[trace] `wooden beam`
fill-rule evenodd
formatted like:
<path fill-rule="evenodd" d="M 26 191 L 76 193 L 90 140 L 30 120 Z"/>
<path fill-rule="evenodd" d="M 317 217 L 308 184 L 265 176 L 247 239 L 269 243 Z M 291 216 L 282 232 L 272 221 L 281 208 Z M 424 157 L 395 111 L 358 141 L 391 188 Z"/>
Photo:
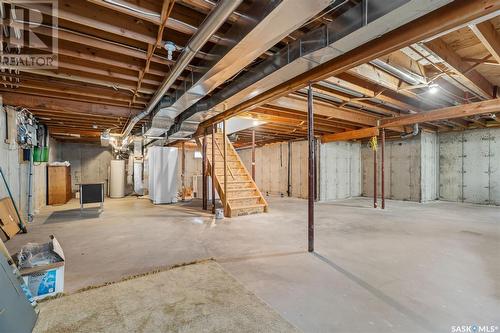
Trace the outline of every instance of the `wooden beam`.
<path fill-rule="evenodd" d="M 128 116 L 132 113 L 135 114 L 139 112 L 139 110 L 126 107 L 113 106 L 95 103 L 90 103 L 73 101 L 61 99 L 56 99 L 39 96 L 34 96 L 12 92 L 3 92 L 2 95 L 4 105 L 22 106 L 27 108 L 40 109 L 44 109 L 63 110 L 67 109 L 79 112 L 101 115 L 118 116 Z"/>
<path fill-rule="evenodd" d="M 442 59 L 457 72 L 455 73 L 464 80 L 467 86 L 477 94 L 486 99 L 493 98 L 493 85 L 478 72 L 470 69 L 470 65 L 463 61 L 457 53 L 440 38 L 436 38 L 436 39 L 426 42 L 425 45 L 428 49 Z"/>
<path fill-rule="evenodd" d="M 158 13 L 155 13 L 142 7 L 133 5 L 132 3 L 126 5 L 136 10 L 131 10 L 123 7 L 117 6 L 102 0 L 86 0 L 88 1 L 111 10 L 131 16 L 135 17 L 144 21 L 150 22 L 156 25 L 160 26 L 163 21 Z M 188 35 L 192 35 L 196 33 L 198 28 L 190 23 L 182 21 L 177 18 L 172 17 L 168 17 L 164 24 L 169 29 Z M 217 43 L 222 39 L 216 35 L 210 38 L 210 42 Z M 191 10 L 187 15 L 192 16 L 199 13 Z"/>
<path fill-rule="evenodd" d="M 351 69 L 347 73 L 367 80 L 387 89 L 412 99 L 416 99 L 418 97 L 416 92 L 413 91 L 413 89 L 426 87 L 426 84 L 412 85 L 408 84 L 397 77 L 369 63 L 366 63 Z M 433 97 L 435 98 L 425 100 L 425 104 L 429 105 L 431 108 L 442 107 L 450 104 L 446 101 L 440 100 L 438 95 Z"/>
<path fill-rule="evenodd" d="M 127 101 L 127 103 L 120 102 L 112 98 L 107 98 L 103 95 L 102 97 L 97 97 L 83 96 L 66 92 L 52 90 L 40 89 L 36 87 L 32 88 L 25 88 L 23 84 L 19 84 L 16 89 L 13 89 L 0 87 L 0 92 L 14 92 L 16 93 L 37 96 L 68 100 L 86 102 L 97 103 L 105 105 L 117 106 L 126 107 L 128 106 L 135 109 L 143 108 L 145 106 L 140 104 L 129 105 Z"/>
<path fill-rule="evenodd" d="M 264 104 L 268 101 L 285 95 L 292 91 L 299 90 L 311 82 L 322 80 L 346 71 L 352 68 L 417 42 L 421 41 L 448 30 L 500 9 L 500 2 L 496 0 L 473 1 L 457 0 L 388 33 L 320 65 L 309 71 L 289 80 L 211 118 L 202 123 L 195 135 L 199 136 L 203 134 L 203 129 L 226 118 L 234 116 L 251 107 Z"/>
<path fill-rule="evenodd" d="M 474 25 L 469 26 L 476 36 L 493 57 L 499 65 L 500 63 L 500 34 L 496 30 L 492 23 L 487 21 Z"/>
<path fill-rule="evenodd" d="M 283 117 L 291 118 L 296 120 L 300 120 L 304 125 L 307 120 L 307 115 L 302 112 L 266 104 L 260 107 L 251 110 L 252 114 L 254 112 L 261 113 Z M 315 123 L 339 128 L 342 130 L 353 130 L 363 126 L 353 124 L 347 122 L 330 119 L 326 116 L 315 114 Z"/>
<path fill-rule="evenodd" d="M 325 135 L 321 137 L 321 142 L 326 143 L 336 141 L 345 141 L 357 139 L 367 138 L 379 135 L 379 129 L 376 127 L 369 127 L 371 128 L 366 128 L 358 130 L 344 132 L 332 134 Z"/>
<path fill-rule="evenodd" d="M 380 127 L 385 128 L 396 126 L 406 126 L 418 123 L 451 119 L 460 118 L 476 115 L 490 113 L 500 112 L 500 103 L 498 99 L 489 100 L 473 103 L 450 107 L 434 110 L 419 114 L 409 115 L 388 119 L 384 119 L 380 121 Z"/>
<path fill-rule="evenodd" d="M 137 76 L 122 73 L 108 69 L 102 69 L 90 67 L 62 61 L 58 61 L 58 70 L 66 69 L 81 72 L 81 75 L 85 76 L 86 74 L 90 74 L 97 75 L 112 81 L 115 79 L 118 80 L 122 80 L 134 82 L 137 82 Z M 152 85 L 158 85 L 161 83 L 161 79 L 147 79 L 143 78 L 142 82 Z"/>
<path fill-rule="evenodd" d="M 7 85 L 12 84 L 19 87 L 50 92 L 46 94 L 49 95 L 52 93 L 56 96 L 64 98 L 61 94 L 68 94 L 68 96 L 75 95 L 81 96 L 81 98 L 87 98 L 87 102 L 90 99 L 98 101 L 106 100 L 111 104 L 124 104 L 130 102 L 130 94 L 121 94 L 114 91 L 108 91 L 104 89 L 80 89 L 74 86 L 70 87 L 61 84 L 57 84 L 57 82 L 51 82 L 48 84 L 43 84 L 43 82 L 22 78 L 24 79 L 18 83 L 11 83 L 7 81 L 0 80 L 0 85 L 4 84 Z M 140 98 L 135 102 L 141 105 L 147 104 L 147 100 L 143 98 Z"/>
<path fill-rule="evenodd" d="M 119 56 L 124 56 L 123 55 L 140 59 L 146 59 L 147 55 L 146 51 L 135 48 L 108 42 L 104 40 L 92 36 L 74 32 L 67 30 L 57 30 L 57 36 L 59 40 L 75 43 L 102 50 L 114 53 Z M 38 35 L 38 34 L 52 38 L 54 33 L 52 28 L 41 25 L 39 26 L 30 27 L 30 31 Z M 26 25 L 24 24 L 13 21 L 5 20 L 5 24 L 22 30 L 26 29 Z M 165 65 L 171 65 L 173 62 L 158 56 L 154 56 L 151 60 L 157 63 Z"/>
<path fill-rule="evenodd" d="M 37 75 L 49 77 L 56 78 L 63 80 L 67 80 L 75 82 L 81 82 L 90 84 L 97 85 L 118 90 L 123 90 L 133 92 L 136 87 L 136 85 L 120 82 L 121 83 L 114 82 L 111 80 L 100 79 L 91 77 L 87 77 L 79 75 L 68 73 L 58 73 L 47 70 L 39 69 L 22 68 L 20 71 L 25 73 L 29 73 Z M 153 89 L 142 87 L 139 92 L 143 94 L 153 94 L 155 90 Z"/>
<path fill-rule="evenodd" d="M 105 32 L 128 38 L 143 43 L 152 44 L 156 42 L 156 38 L 152 36 L 145 26 L 143 25 L 134 24 L 133 21 L 129 20 L 120 26 L 118 25 L 107 23 L 106 21 L 96 18 L 100 15 L 105 17 L 107 13 L 104 13 L 94 7 L 83 6 L 77 1 L 60 0 L 57 12 L 58 19 L 65 20 Z M 30 4 L 29 9 L 37 10 L 46 15 L 52 15 L 52 8 L 41 4 Z M 84 16 L 84 13 L 90 8 L 92 11 L 92 16 Z M 116 21 L 119 21 L 119 17 L 115 16 Z M 129 29 L 133 26 L 135 30 Z M 125 26 L 129 26 L 128 30 Z"/>
<path fill-rule="evenodd" d="M 500 66 L 500 63 L 497 62 L 493 60 L 489 60 L 479 59 L 475 58 L 463 57 L 462 60 L 468 62 L 475 64 L 479 64 L 493 66 Z"/>
<path fill-rule="evenodd" d="M 320 115 L 328 116 L 329 118 L 342 120 L 369 126 L 375 126 L 377 118 L 373 116 L 364 114 L 360 112 L 345 110 L 332 105 L 332 106 L 316 101 L 314 102 L 314 113 Z M 282 97 L 268 104 L 304 112 L 307 112 L 307 101 L 305 98 L 293 97 Z"/>
<path fill-rule="evenodd" d="M 175 0 L 164 0 L 163 3 L 161 15 L 160 20 L 160 25 L 158 29 L 157 35 L 157 39 L 155 44 L 149 44 L 148 49 L 146 63 L 144 69 L 140 71 L 139 78 L 136 90 L 135 90 L 130 104 L 134 104 L 136 99 L 137 93 L 141 87 L 142 83 L 145 82 L 145 74 L 149 72 L 151 60 L 154 54 L 157 47 L 161 43 L 163 36 L 164 29 L 168 19 L 174 6 Z"/>
<path fill-rule="evenodd" d="M 322 94 L 342 100 L 342 104 L 347 108 L 347 104 L 355 105 L 368 111 L 376 112 L 377 113 L 388 116 L 395 115 L 399 115 L 400 112 L 388 109 L 376 104 L 372 104 L 364 101 L 369 100 L 369 98 L 358 98 L 342 93 L 319 84 L 313 84 L 313 92 L 318 92 Z M 319 95 L 318 98 L 322 98 Z"/>

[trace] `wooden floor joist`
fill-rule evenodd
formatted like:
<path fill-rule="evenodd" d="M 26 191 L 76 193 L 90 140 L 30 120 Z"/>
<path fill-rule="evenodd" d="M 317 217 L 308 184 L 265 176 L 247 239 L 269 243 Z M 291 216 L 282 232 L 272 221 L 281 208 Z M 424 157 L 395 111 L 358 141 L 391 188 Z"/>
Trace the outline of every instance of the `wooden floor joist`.
<path fill-rule="evenodd" d="M 375 127 L 368 128 L 357 130 L 325 135 L 321 137 L 321 143 L 325 143 L 337 141 L 345 141 L 350 140 L 367 138 L 379 135 L 379 128 Z"/>
<path fill-rule="evenodd" d="M 492 13 L 500 9 L 500 2 L 495 0 L 475 1 L 457 0 L 434 11 L 363 45 L 318 66 L 309 71 L 264 92 L 203 122 L 195 135 L 199 136 L 203 134 L 203 129 L 240 113 L 251 107 L 262 104 L 276 98 L 301 89 L 311 82 L 323 80 L 354 67 L 365 63 L 389 53 L 447 31 L 485 15 Z"/>

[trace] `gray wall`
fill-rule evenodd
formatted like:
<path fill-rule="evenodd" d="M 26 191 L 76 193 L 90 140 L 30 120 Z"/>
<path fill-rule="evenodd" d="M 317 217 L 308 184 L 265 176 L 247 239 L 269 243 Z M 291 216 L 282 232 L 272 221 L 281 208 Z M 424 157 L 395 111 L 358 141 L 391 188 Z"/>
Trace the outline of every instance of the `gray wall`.
<path fill-rule="evenodd" d="M 26 220 L 27 214 L 28 192 L 28 171 L 29 163 L 22 161 L 21 151 L 16 142 L 16 136 L 17 134 L 15 122 L 15 110 L 6 105 L 5 109 L 7 110 L 9 119 L 9 142 L 6 141 L 6 131 L 5 114 L 3 108 L 0 108 L 0 165 L 4 172 L 15 202 L 19 210 L 22 217 Z M 35 215 L 41 207 L 45 206 L 46 202 L 46 163 L 40 163 L 33 166 L 33 206 Z M 2 180 L 0 180 L 0 199 L 9 195 Z M 52 149 L 51 143 L 49 142 L 50 149 Z"/>
<path fill-rule="evenodd" d="M 420 201 L 421 197 L 421 143 L 420 136 L 405 140 L 387 141 L 385 151 L 385 194 L 386 198 L 398 200 L 416 201 Z M 373 167 L 373 152 L 366 143 L 361 148 L 362 162 L 363 183 L 362 192 L 363 196 L 373 197 L 373 180 L 374 176 Z M 381 157 L 380 148 L 377 155 L 378 169 L 377 179 L 378 181 L 378 194 L 380 197 L 381 180 L 380 173 Z"/>
<path fill-rule="evenodd" d="M 289 148 L 288 143 L 275 143 L 256 148 L 256 183 L 263 194 L 276 195 L 287 195 L 288 179 L 288 154 Z M 291 142 L 291 196 L 299 198 L 307 198 L 308 192 L 307 182 L 308 166 L 308 148 L 306 140 L 305 141 Z M 251 149 L 242 149 L 237 151 L 249 172 L 251 172 Z"/>
<path fill-rule="evenodd" d="M 420 137 L 421 141 L 421 186 L 422 202 L 437 200 L 439 197 L 439 148 L 438 135 L 435 133 L 431 133 L 423 132 Z"/>
<path fill-rule="evenodd" d="M 320 200 L 324 201 L 348 198 L 361 195 L 361 144 L 358 142 L 333 142 L 320 145 L 320 175 L 319 179 L 320 195 Z"/>
<path fill-rule="evenodd" d="M 319 169 L 318 180 L 319 199 L 323 201 L 341 199 L 361 195 L 361 155 L 360 143 L 336 142 L 325 144 L 319 144 L 317 151 L 319 155 L 318 162 Z M 288 153 L 289 147 L 288 143 L 275 143 L 256 148 L 256 182 L 263 194 L 278 195 L 287 195 L 288 179 Z M 307 198 L 308 194 L 308 146 L 307 141 L 291 142 L 291 183 L 291 197 Z M 238 152 L 247 169 L 251 172 L 251 149 L 242 149 Z"/>
<path fill-rule="evenodd" d="M 201 150 L 185 147 L 185 186 L 188 188 L 194 189 L 194 185 L 193 180 L 194 176 L 202 176 L 202 158 L 194 158 L 195 151 L 199 151 L 201 154 Z M 182 151 L 179 147 L 179 151 L 178 170 L 178 187 L 180 191 L 182 182 L 182 176 L 181 178 L 182 170 Z M 201 194 L 202 188 L 200 188 L 200 198 Z M 201 185 L 201 182 L 198 184 Z"/>
<path fill-rule="evenodd" d="M 500 130 L 492 128 L 458 132 L 443 133 L 439 135 L 439 152 L 440 170 L 439 175 L 440 199 L 450 201 L 500 205 Z"/>
<path fill-rule="evenodd" d="M 54 157 L 60 161 L 69 161 L 71 165 L 72 189 L 74 193 L 78 188 L 77 184 L 84 182 L 107 182 L 108 178 L 108 169 L 112 156 L 111 149 L 108 147 L 104 147 L 94 144 L 89 144 L 71 143 L 59 142 L 57 146 L 57 151 Z"/>
<path fill-rule="evenodd" d="M 6 143 L 6 125 L 5 114 L 3 108 L 0 112 L 0 166 L 1 166 L 8 183 L 16 204 L 24 216 L 26 216 L 27 202 L 27 163 L 20 163 L 20 153 L 19 148 L 16 143 L 15 120 L 15 112 L 9 107 L 5 107 L 8 113 L 9 121 L 8 119 L 9 126 L 8 130 L 10 141 Z M 9 195 L 2 180 L 0 183 L 0 199 Z"/>
<path fill-rule="evenodd" d="M 263 195 L 287 195 L 288 179 L 288 143 L 275 143 L 256 148 L 255 156 L 256 162 L 256 177 L 255 181 L 260 190 Z M 303 197 L 302 189 L 301 172 L 302 167 L 301 162 L 302 145 L 299 141 L 298 143 L 292 143 L 292 160 L 295 167 L 292 167 L 292 195 L 298 197 Z M 250 174 L 252 169 L 251 164 L 251 149 L 242 149 L 237 151 Z M 307 197 L 307 189 L 305 194 Z"/>

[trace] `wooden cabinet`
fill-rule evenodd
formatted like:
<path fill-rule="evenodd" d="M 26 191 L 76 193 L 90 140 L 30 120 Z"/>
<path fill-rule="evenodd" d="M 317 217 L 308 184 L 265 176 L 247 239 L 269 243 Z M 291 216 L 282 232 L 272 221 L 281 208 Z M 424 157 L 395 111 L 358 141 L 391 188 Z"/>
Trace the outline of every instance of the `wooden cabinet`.
<path fill-rule="evenodd" d="M 47 205 L 53 205 L 64 204 L 70 200 L 72 196 L 71 185 L 71 177 L 70 166 L 48 166 L 47 175 Z"/>

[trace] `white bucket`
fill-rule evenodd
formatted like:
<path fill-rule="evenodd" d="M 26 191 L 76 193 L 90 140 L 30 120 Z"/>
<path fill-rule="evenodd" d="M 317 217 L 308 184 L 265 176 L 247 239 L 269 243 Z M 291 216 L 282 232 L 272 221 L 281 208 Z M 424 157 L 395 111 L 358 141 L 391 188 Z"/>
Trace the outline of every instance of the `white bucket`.
<path fill-rule="evenodd" d="M 218 219 L 223 219 L 224 217 L 224 212 L 222 208 L 219 208 L 215 210 L 215 218 Z"/>

